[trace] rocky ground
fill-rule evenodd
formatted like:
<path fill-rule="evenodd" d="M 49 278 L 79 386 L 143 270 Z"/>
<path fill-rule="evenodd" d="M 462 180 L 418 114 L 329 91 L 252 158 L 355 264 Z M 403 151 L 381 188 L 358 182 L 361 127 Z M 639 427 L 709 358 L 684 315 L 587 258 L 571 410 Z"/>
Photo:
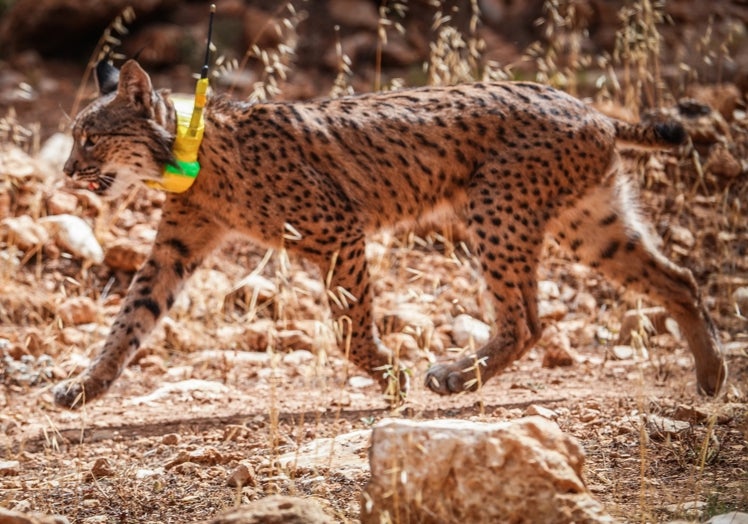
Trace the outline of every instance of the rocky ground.
<path fill-rule="evenodd" d="M 745 111 L 745 87 L 736 73 L 726 83 L 689 83 L 690 103 L 664 104 L 688 126 L 694 146 L 670 153 L 626 153 L 627 166 L 642 188 L 643 206 L 663 240 L 665 254 L 693 270 L 719 328 L 731 372 L 726 389 L 716 400 L 697 396 L 691 357 L 666 314 L 608 284 L 598 274 L 571 261 L 549 241 L 540 274 L 542 316 L 547 327 L 539 346 L 476 393 L 446 398 L 434 396 L 421 385 L 427 367 L 436 360 L 451 359 L 484 337 L 491 320 L 480 276 L 459 225 L 388 231 L 373 237 L 367 252 L 375 285 L 377 322 L 386 343 L 413 369 L 413 389 L 403 405 L 392 406 L 369 379 L 347 365 L 334 344 L 322 282 L 306 263 L 235 240 L 209 258 L 191 281 L 169 315 L 106 397 L 78 412 L 65 412 L 51 404 L 50 385 L 82 369 L 103 341 L 136 267 L 143 261 L 158 222 L 163 194 L 137 187 L 122 201 L 107 204 L 88 192 L 69 188 L 59 170 L 68 150 L 64 114 L 72 107 L 85 65 L 22 50 L 1 64 L 0 97 L 4 110 L 0 126 L 0 408 L 0 506 L 21 511 L 64 515 L 72 522 L 187 522 L 210 518 L 225 509 L 274 494 L 291 494 L 318 501 L 339 522 L 357 522 L 361 492 L 369 477 L 364 447 L 357 447 L 359 459 L 329 460 L 300 465 L 287 459 L 318 439 L 368 428 L 384 417 L 505 421 L 536 413 L 552 419 L 582 444 L 588 457 L 583 473 L 589 488 L 610 514 L 624 522 L 661 522 L 682 518 L 700 520 L 732 510 L 748 511 L 748 345 L 746 313 L 748 309 L 748 122 Z M 335 77 L 334 53 L 329 67 L 294 67 L 280 95 L 290 98 L 328 93 Z M 401 75 L 408 51 L 419 50 L 415 37 L 390 50 L 388 71 Z M 156 85 L 189 86 L 189 67 L 156 71 Z M 376 70 L 370 66 L 352 76 L 355 90 L 372 85 Z M 261 74 L 251 67 L 244 78 L 247 96 Z M 360 37 L 359 67 L 375 39 Z M 619 102 L 602 108 L 620 115 L 631 111 Z M 715 6 L 735 15 L 736 4 L 716 1 Z M 485 36 L 510 56 L 521 53 Z M 310 43 L 301 39 L 299 64 Z M 150 24 L 144 24 L 132 37 L 140 39 Z M 690 34 L 686 26 L 678 26 L 680 37 Z"/>

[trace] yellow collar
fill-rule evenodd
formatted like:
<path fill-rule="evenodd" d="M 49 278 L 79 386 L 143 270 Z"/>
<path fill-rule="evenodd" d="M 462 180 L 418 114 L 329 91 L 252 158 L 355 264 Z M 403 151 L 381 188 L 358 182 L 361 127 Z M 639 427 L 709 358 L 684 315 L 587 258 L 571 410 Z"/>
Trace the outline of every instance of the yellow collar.
<path fill-rule="evenodd" d="M 188 95 L 172 95 L 172 101 L 176 111 L 177 127 L 173 151 L 176 165 L 167 164 L 159 181 L 145 181 L 149 187 L 175 193 L 181 193 L 189 189 L 194 182 L 200 170 L 198 159 L 198 151 L 203 138 L 204 130 L 204 121 L 202 112 L 206 101 L 205 91 L 207 87 L 207 78 L 202 93 L 199 80 L 195 98 Z"/>

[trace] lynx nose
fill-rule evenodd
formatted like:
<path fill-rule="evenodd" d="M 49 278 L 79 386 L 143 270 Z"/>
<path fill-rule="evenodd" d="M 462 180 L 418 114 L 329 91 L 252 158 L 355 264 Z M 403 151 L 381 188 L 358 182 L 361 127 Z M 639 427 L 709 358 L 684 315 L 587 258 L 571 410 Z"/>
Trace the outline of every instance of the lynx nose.
<path fill-rule="evenodd" d="M 63 168 L 63 171 L 66 175 L 71 176 L 76 172 L 77 168 L 77 164 L 72 158 L 68 158 Z"/>

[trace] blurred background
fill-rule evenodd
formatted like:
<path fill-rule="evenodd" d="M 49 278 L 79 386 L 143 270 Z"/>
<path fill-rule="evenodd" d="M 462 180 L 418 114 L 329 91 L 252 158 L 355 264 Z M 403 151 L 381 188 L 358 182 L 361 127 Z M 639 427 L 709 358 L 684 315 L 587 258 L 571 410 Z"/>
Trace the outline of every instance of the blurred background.
<path fill-rule="evenodd" d="M 219 90 L 232 90 L 238 96 L 268 96 L 297 99 L 326 95 L 340 88 L 361 92 L 402 84 L 411 85 L 457 81 L 484 76 L 488 70 L 508 72 L 510 77 L 547 81 L 586 95 L 599 94 L 606 81 L 600 77 L 614 67 L 619 73 L 625 66 L 656 77 L 669 95 L 682 96 L 692 84 L 732 82 L 742 94 L 748 86 L 748 4 L 742 0 L 672 0 L 665 3 L 615 0 L 460 0 L 454 1 L 296 0 L 288 3 L 266 0 L 218 0 L 214 38 L 213 71 L 221 77 L 214 87 Z M 103 48 L 113 48 L 119 58 L 136 56 L 152 75 L 157 86 L 191 90 L 191 75 L 199 70 L 207 30 L 208 2 L 177 0 L 0 0 L 0 113 L 13 106 L 21 123 L 42 122 L 42 136 L 55 129 L 71 108 L 88 63 L 101 55 Z M 467 57 L 469 69 L 461 74 L 453 67 Z M 644 106 L 658 103 L 655 97 L 639 96 Z M 434 68 L 434 55 L 440 54 L 442 73 Z M 636 53 L 651 54 L 644 65 Z"/>

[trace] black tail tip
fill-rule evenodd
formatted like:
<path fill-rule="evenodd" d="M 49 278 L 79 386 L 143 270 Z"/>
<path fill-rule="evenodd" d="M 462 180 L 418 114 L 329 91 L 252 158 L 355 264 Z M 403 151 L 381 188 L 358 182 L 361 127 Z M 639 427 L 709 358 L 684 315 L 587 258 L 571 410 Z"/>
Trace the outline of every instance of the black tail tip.
<path fill-rule="evenodd" d="M 654 129 L 657 137 L 666 143 L 674 145 L 679 145 L 683 144 L 687 141 L 688 135 L 684 127 L 680 122 L 674 121 L 667 122 L 663 122 L 655 124 Z"/>

